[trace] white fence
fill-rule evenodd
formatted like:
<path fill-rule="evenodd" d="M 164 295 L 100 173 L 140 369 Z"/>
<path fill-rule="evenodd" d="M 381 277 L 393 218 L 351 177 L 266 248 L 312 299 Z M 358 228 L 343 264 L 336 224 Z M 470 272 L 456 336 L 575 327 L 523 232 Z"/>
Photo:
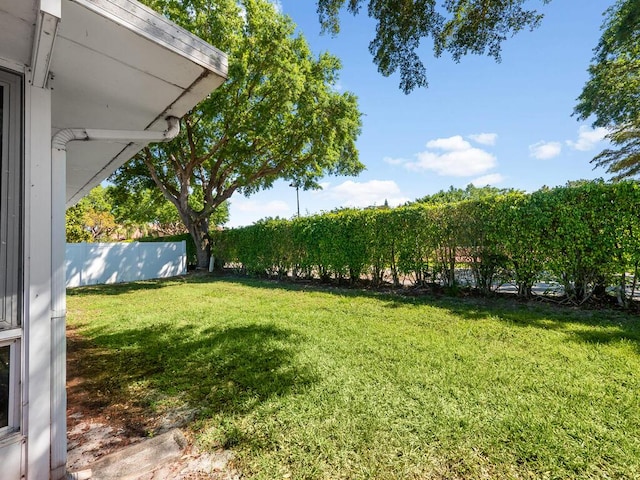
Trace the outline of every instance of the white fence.
<path fill-rule="evenodd" d="M 186 241 L 178 242 L 87 243 L 67 244 L 65 261 L 66 281 L 66 287 L 74 287 L 99 284 L 107 284 L 170 277 L 186 273 Z"/>

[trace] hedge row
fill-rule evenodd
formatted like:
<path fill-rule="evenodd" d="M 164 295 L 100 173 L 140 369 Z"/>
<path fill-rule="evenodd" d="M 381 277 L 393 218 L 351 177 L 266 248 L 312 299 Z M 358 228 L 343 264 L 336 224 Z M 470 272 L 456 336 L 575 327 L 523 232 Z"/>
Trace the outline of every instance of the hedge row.
<path fill-rule="evenodd" d="M 397 285 L 408 282 L 418 285 L 433 283 L 455 288 L 460 285 L 462 274 L 468 274 L 475 288 L 488 293 L 504 282 L 513 282 L 520 296 L 531 296 L 534 283 L 553 279 L 563 286 L 566 296 L 580 303 L 612 286 L 623 304 L 635 287 L 635 279 L 640 259 L 640 185 L 630 181 L 613 184 L 596 181 L 537 191 L 533 194 L 509 193 L 481 200 L 433 205 L 416 204 L 392 209 L 345 210 L 289 220 L 275 219 L 264 220 L 251 226 L 217 232 L 214 241 L 214 255 L 240 267 L 250 274 L 289 275 L 355 281 L 367 278 L 376 283 L 389 281 Z"/>

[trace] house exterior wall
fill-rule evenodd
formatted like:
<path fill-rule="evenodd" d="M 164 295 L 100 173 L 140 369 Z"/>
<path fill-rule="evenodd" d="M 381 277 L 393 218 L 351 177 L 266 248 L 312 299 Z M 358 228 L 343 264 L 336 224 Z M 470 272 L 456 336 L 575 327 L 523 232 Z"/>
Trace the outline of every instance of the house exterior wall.
<path fill-rule="evenodd" d="M 62 256 L 58 253 L 55 262 L 52 253 L 52 218 L 64 219 L 64 189 L 58 201 L 52 195 L 60 184 L 60 166 L 52 166 L 51 143 L 51 91 L 47 88 L 37 88 L 29 84 L 27 71 L 7 68 L 11 63 L 1 59 L 0 66 L 4 71 L 13 73 L 22 79 L 23 88 L 21 102 L 21 158 L 23 171 L 21 204 L 23 216 L 21 234 L 22 301 L 19 307 L 20 329 L 11 330 L 19 345 L 17 358 L 19 377 L 17 410 L 18 414 L 17 428 L 0 436 L 0 460 L 2 480 L 37 479 L 60 479 L 65 477 L 66 449 L 66 414 L 64 352 L 64 277 L 61 289 L 54 293 L 51 288 L 55 278 L 54 265 L 63 266 L 64 246 L 64 220 L 57 229 L 59 236 L 62 231 Z M 10 252 L 19 259 L 19 251 Z"/>
<path fill-rule="evenodd" d="M 3 400 L 9 399 L 8 404 L 3 401 L 3 421 L 0 425 L 0 474 L 10 479 L 19 478 L 24 469 L 25 450 L 24 421 L 24 411 L 21 407 L 24 399 L 25 369 L 24 330 L 25 323 L 23 286 L 24 256 L 20 252 L 24 250 L 23 223 L 23 172 L 24 167 L 23 144 L 23 121 L 24 117 L 23 72 L 12 72 L 11 69 L 2 68 L 1 76 L 3 97 L 2 102 L 1 142 L 2 150 L 2 182 L 0 186 L 0 202 L 2 209 L 0 216 L 0 234 L 2 241 L 0 268 L 3 276 L 2 321 L 0 325 L 0 344 L 5 352 L 10 354 L 1 361 L 9 361 L 3 365 L 3 371 L 8 374 L 7 383 L 3 385 Z"/>
<path fill-rule="evenodd" d="M 22 216 L 22 227 L 19 231 L 21 247 L 10 253 L 20 261 L 22 295 L 18 315 L 21 321 L 18 329 L 11 330 L 19 346 L 17 356 L 14 360 L 18 363 L 17 394 L 16 410 L 18 419 L 14 428 L 0 436 L 0 461 L 3 480 L 63 478 L 65 473 L 53 475 L 51 471 L 51 412 L 53 384 L 64 385 L 65 377 L 52 377 L 52 295 L 51 286 L 52 272 L 51 235 L 52 216 L 51 113 L 51 90 L 29 85 L 28 73 L 25 69 L 7 68 L 10 63 L 3 60 L 0 64 L 4 71 L 14 74 L 22 83 L 22 92 L 19 110 L 20 121 L 15 125 L 21 132 L 19 155 L 23 173 L 20 203 Z M 61 209 L 64 216 L 64 201 Z"/>
<path fill-rule="evenodd" d="M 0 188 L 6 194 L 18 184 L 18 199 L 21 225 L 18 234 L 14 225 L 2 220 L 16 215 L 6 210 L 15 200 L 1 202 L 0 227 L 5 236 L 11 229 L 17 240 L 4 257 L 0 248 L 0 269 L 7 275 L 17 258 L 19 274 L 4 291 L 0 307 L 0 379 L 3 392 L 8 381 L 12 392 L 0 396 L 0 480 L 58 480 L 66 477 L 65 318 L 66 314 L 64 265 L 66 184 L 75 173 L 83 173 L 74 195 L 81 195 L 91 181 L 99 182 L 113 169 L 151 141 L 146 135 L 150 132 L 160 133 L 168 117 L 180 117 L 226 79 L 226 55 L 134 1 L 104 0 L 4 0 L 0 17 L 0 70 L 10 77 L 18 79 L 19 103 L 11 111 L 20 118 L 12 127 L 16 133 L 22 178 Z M 132 135 L 112 143 L 99 141 L 84 149 L 80 145 L 68 155 L 64 148 L 52 146 L 53 123 L 56 131 L 78 127 L 102 132 L 133 130 Z M 116 52 L 94 48 L 96 40 L 108 46 L 111 39 L 121 41 L 125 36 L 131 48 Z M 65 173 L 66 163 L 89 157 L 95 161 Z M 132 24 L 113 12 L 127 13 L 140 13 Z M 135 68 L 140 51 L 151 70 Z M 130 98 L 124 97 L 121 84 L 137 85 L 138 89 L 127 89 Z M 48 68 L 55 72 L 58 85 L 52 98 L 52 88 L 56 87 Z M 111 97 L 104 89 L 107 84 L 116 86 Z M 193 78 L 186 77 L 184 85 L 175 79 L 184 77 L 190 71 Z M 60 22 L 64 11 L 70 21 Z M 7 134 L 3 129 L 2 141 L 6 143 Z M 17 284 L 20 295 L 12 296 Z M 82 22 L 72 21 L 78 15 Z"/>

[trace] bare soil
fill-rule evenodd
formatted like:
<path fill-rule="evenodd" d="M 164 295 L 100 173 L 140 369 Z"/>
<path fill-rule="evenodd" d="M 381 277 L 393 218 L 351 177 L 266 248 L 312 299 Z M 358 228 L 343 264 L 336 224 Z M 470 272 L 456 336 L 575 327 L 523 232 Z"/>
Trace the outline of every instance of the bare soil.
<path fill-rule="evenodd" d="M 67 419 L 68 457 L 67 468 L 69 472 L 78 472 L 90 469 L 92 464 L 104 456 L 134 443 L 142 442 L 147 438 L 172 428 L 184 427 L 189 417 L 182 412 L 165 412 L 161 415 L 154 413 L 143 404 L 127 399 L 116 389 L 109 388 L 109 381 L 101 365 L 107 352 L 94 345 L 71 328 L 67 331 Z M 189 442 L 180 461 L 159 466 L 154 472 L 140 476 L 139 480 L 202 480 L 206 479 L 223 480 L 237 480 L 243 477 L 233 468 L 233 453 L 225 449 L 211 454 L 198 451 L 188 431 L 183 431 Z"/>

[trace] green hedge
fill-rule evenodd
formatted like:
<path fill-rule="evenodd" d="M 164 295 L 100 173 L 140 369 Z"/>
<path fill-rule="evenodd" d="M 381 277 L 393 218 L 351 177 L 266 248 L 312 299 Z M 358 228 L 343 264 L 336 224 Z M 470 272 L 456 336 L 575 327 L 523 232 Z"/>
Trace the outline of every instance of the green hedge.
<path fill-rule="evenodd" d="M 356 282 L 366 278 L 375 283 L 389 281 L 397 285 L 405 281 L 419 286 L 432 282 L 456 289 L 466 279 L 482 292 L 488 293 L 502 282 L 514 282 L 520 296 L 528 297 L 535 282 L 552 279 L 562 284 L 569 299 L 581 302 L 611 286 L 616 286 L 621 302 L 625 301 L 625 287 L 631 286 L 640 261 L 640 186 L 635 182 L 608 183 L 594 180 L 551 189 L 545 188 L 532 194 L 509 193 L 473 201 L 431 205 L 418 204 L 392 209 L 345 210 L 289 220 L 268 219 L 247 227 L 215 232 L 214 254 L 252 274 L 289 275 Z"/>

